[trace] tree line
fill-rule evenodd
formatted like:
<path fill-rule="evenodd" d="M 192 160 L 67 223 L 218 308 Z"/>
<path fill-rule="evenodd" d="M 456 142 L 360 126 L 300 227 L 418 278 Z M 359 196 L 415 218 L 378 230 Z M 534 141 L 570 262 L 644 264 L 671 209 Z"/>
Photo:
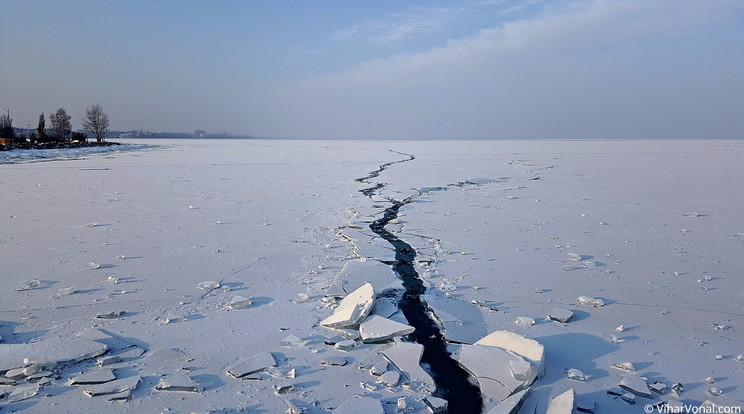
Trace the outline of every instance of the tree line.
<path fill-rule="evenodd" d="M 71 117 L 64 108 L 60 108 L 49 115 L 50 129 L 46 125 L 46 119 L 44 113 L 40 114 L 37 128 L 26 137 L 31 143 L 66 142 L 83 142 L 87 141 L 89 133 L 99 143 L 105 141 L 105 135 L 109 128 L 109 118 L 98 103 L 86 109 L 84 118 L 82 118 L 82 132 L 76 132 L 72 130 Z M 9 109 L 7 114 L 0 115 L 0 138 L 15 139 L 16 135 L 12 125 L 12 120 L 9 115 Z"/>

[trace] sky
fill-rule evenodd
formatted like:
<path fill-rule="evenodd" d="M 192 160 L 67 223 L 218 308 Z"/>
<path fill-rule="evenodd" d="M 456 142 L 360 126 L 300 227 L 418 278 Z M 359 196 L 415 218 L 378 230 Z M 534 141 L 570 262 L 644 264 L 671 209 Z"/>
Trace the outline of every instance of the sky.
<path fill-rule="evenodd" d="M 48 114 L 63 106 L 73 118 L 73 128 L 80 128 L 85 109 L 98 102 L 109 116 L 114 130 L 189 131 L 201 129 L 270 138 L 323 139 L 509 139 L 744 138 L 744 0 L 610 0 L 296 1 L 191 1 L 0 0 L 0 108 L 8 108 L 15 127 L 36 126 L 41 112 Z"/>

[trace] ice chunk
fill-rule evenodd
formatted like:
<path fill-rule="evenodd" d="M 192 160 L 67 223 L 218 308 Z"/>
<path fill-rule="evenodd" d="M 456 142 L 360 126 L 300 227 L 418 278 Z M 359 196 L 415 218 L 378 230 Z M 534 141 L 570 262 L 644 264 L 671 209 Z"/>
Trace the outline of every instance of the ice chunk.
<path fill-rule="evenodd" d="M 335 414 L 384 414 L 384 410 L 380 401 L 369 397 L 361 397 L 357 398 L 354 398 L 347 400 L 337 407 L 333 412 Z"/>
<path fill-rule="evenodd" d="M 91 263 L 88 264 L 88 268 L 91 270 L 95 270 L 100 269 L 101 266 L 99 264 L 91 262 Z"/>
<path fill-rule="evenodd" d="M 305 345 L 305 341 L 304 341 L 298 337 L 290 334 L 282 340 L 281 339 L 280 345 L 283 347 L 293 348 L 296 347 L 301 347 Z"/>
<path fill-rule="evenodd" d="M 116 380 L 101 384 L 88 386 L 83 392 L 90 397 L 105 395 L 115 395 L 122 394 L 127 395 L 131 393 L 131 391 L 135 390 L 142 379 L 138 376 L 134 376 L 128 378 Z"/>
<path fill-rule="evenodd" d="M 623 324 L 622 324 L 615 328 L 616 331 L 621 332 L 621 333 L 625 331 L 625 328 Z"/>
<path fill-rule="evenodd" d="M 100 358 L 98 358 L 97 361 L 98 366 L 104 366 L 114 364 L 120 362 L 121 362 L 121 357 L 118 355 L 113 355 L 115 356 L 111 356 Z"/>
<path fill-rule="evenodd" d="M 276 366 L 276 362 L 272 354 L 267 352 L 264 352 L 256 355 L 247 360 L 239 362 L 235 365 L 227 370 L 228 373 L 236 378 L 241 378 L 247 375 L 258 372 L 267 368 Z"/>
<path fill-rule="evenodd" d="M 397 386 L 400 380 L 400 374 L 396 371 L 387 371 L 378 378 L 376 382 L 386 386 L 391 387 Z"/>
<path fill-rule="evenodd" d="M 212 290 L 216 289 L 220 287 L 220 282 L 212 280 L 208 280 L 210 281 L 206 281 L 200 282 L 197 286 L 198 288 L 204 290 Z"/>
<path fill-rule="evenodd" d="M 7 401 L 10 402 L 15 402 L 24 400 L 32 397 L 38 394 L 40 388 L 39 384 L 29 384 L 16 387 L 10 394 Z"/>
<path fill-rule="evenodd" d="M 544 370 L 545 349 L 543 345 L 536 341 L 510 331 L 500 330 L 502 331 L 496 331 L 478 340 L 474 345 L 484 345 L 502 348 L 513 352 L 525 358 L 534 364 L 541 377 Z"/>
<path fill-rule="evenodd" d="M 377 315 L 371 315 L 361 323 L 359 332 L 364 343 L 371 343 L 387 341 L 397 336 L 407 335 L 413 332 L 415 328 L 411 326 L 387 319 Z"/>
<path fill-rule="evenodd" d="M 378 315 L 384 318 L 388 318 L 389 317 L 398 311 L 398 307 L 394 300 L 390 298 L 378 298 L 375 302 L 372 311 L 372 315 Z"/>
<path fill-rule="evenodd" d="M 391 362 L 412 382 L 419 382 L 423 384 L 427 387 L 434 388 L 434 382 L 430 375 L 420 366 L 420 361 L 423 354 L 423 345 L 413 343 L 399 342 L 383 351 L 383 355 Z"/>
<path fill-rule="evenodd" d="M 62 288 L 58 290 L 58 295 L 61 296 L 67 296 L 73 294 L 77 292 L 77 289 L 73 287 L 69 287 L 65 288 Z"/>
<path fill-rule="evenodd" d="M 575 393 L 573 389 L 569 389 L 569 390 L 552 399 L 547 409 L 546 414 L 572 414 L 574 407 Z"/>
<path fill-rule="evenodd" d="M 636 400 L 636 396 L 632 393 L 628 392 L 627 393 L 623 393 L 620 397 L 622 400 L 631 405 L 635 404 Z"/>
<path fill-rule="evenodd" d="M 566 309 L 562 309 L 556 308 L 551 311 L 548 315 L 548 318 L 551 320 L 563 323 L 566 323 L 570 321 L 574 315 L 572 311 Z"/>
<path fill-rule="evenodd" d="M 116 380 L 116 377 L 112 369 L 103 369 L 82 374 L 70 379 L 68 382 L 68 385 L 84 385 L 99 384 L 108 382 Z"/>
<path fill-rule="evenodd" d="M 537 369 L 532 367 L 530 362 L 515 353 L 498 347 L 479 345 L 463 345 L 457 358 L 458 363 L 468 372 L 478 380 L 485 405 L 486 410 L 492 408 L 489 404 L 497 403 L 503 400 L 515 392 L 528 388 L 537 376 Z M 513 375 L 512 366 L 516 368 L 524 379 L 518 379 Z M 525 364 L 530 367 L 526 369 L 519 369 Z M 513 366 L 512 361 L 516 361 Z"/>
<path fill-rule="evenodd" d="M 370 370 L 370 374 L 377 376 L 379 376 L 383 374 L 389 370 L 389 362 L 387 361 L 380 361 L 380 362 L 372 366 Z"/>
<path fill-rule="evenodd" d="M 619 387 L 636 395 L 641 397 L 648 398 L 652 398 L 652 394 L 647 385 L 646 381 L 638 377 L 632 376 L 623 376 L 620 381 Z"/>
<path fill-rule="evenodd" d="M 16 289 L 16 291 L 23 291 L 32 289 L 39 286 L 41 282 L 37 279 L 31 279 L 33 280 L 28 280 L 21 283 Z"/>
<path fill-rule="evenodd" d="M 345 340 L 337 342 L 334 346 L 334 348 L 345 351 L 350 350 L 356 347 L 357 344 L 355 340 Z"/>
<path fill-rule="evenodd" d="M 576 410 L 580 412 L 593 414 L 594 412 L 595 414 L 596 405 L 594 401 L 578 400 L 576 402 Z"/>
<path fill-rule="evenodd" d="M 424 398 L 425 403 L 430 409 L 433 414 L 445 413 L 448 411 L 448 401 L 441 398 L 429 395 Z"/>
<path fill-rule="evenodd" d="M 353 327 L 359 324 L 362 320 L 368 316 L 374 303 L 374 289 L 369 282 L 362 286 L 344 298 L 331 316 L 320 322 L 321 325 L 333 328 L 346 328 Z"/>
<path fill-rule="evenodd" d="M 572 368 L 566 371 L 566 375 L 568 379 L 578 381 L 582 381 L 582 382 L 587 380 L 587 378 L 583 372 L 577 369 Z"/>
<path fill-rule="evenodd" d="M 199 392 L 200 390 L 197 384 L 184 372 L 178 372 L 171 375 L 161 378 L 155 388 L 162 391 L 171 391 L 194 392 Z"/>
<path fill-rule="evenodd" d="M 574 253 L 567 253 L 567 257 L 569 260 L 576 261 L 582 261 L 583 259 L 582 255 L 581 255 Z"/>
<path fill-rule="evenodd" d="M 586 296 L 580 296 L 576 299 L 578 303 L 595 307 L 601 307 L 605 305 L 605 302 L 601 299 L 588 297 Z"/>
<path fill-rule="evenodd" d="M 660 393 L 661 393 L 667 388 L 666 384 L 665 384 L 661 382 L 657 381 L 652 384 L 648 385 L 649 389 L 650 389 L 655 392 Z"/>
<path fill-rule="evenodd" d="M 613 363 L 612 362 L 611 367 L 627 371 L 631 371 L 632 372 L 636 370 L 635 366 L 630 362 L 623 362 L 621 363 Z"/>
<path fill-rule="evenodd" d="M 744 362 L 744 354 L 741 354 L 739 355 L 735 358 L 737 361 Z"/>
<path fill-rule="evenodd" d="M 114 319 L 119 317 L 125 314 L 127 312 L 123 311 L 112 311 L 108 312 L 101 312 L 96 314 L 96 318 L 99 319 Z"/>
<path fill-rule="evenodd" d="M 531 390 L 527 389 L 518 392 L 508 397 L 502 401 L 497 404 L 497 405 L 487 412 L 487 414 L 517 414 L 522 407 Z"/>
<path fill-rule="evenodd" d="M 168 324 L 185 322 L 186 320 L 186 316 L 184 315 L 174 313 L 170 313 L 164 318 L 164 323 Z"/>
<path fill-rule="evenodd" d="M 509 364 L 512 375 L 516 380 L 526 382 L 531 382 L 537 377 L 538 373 L 536 367 L 530 362 L 522 358 L 517 359 L 513 359 L 509 360 Z"/>
<path fill-rule="evenodd" d="M 405 396 L 402 396 L 398 398 L 396 406 L 398 412 L 404 412 L 408 411 L 408 407 L 407 400 Z"/>
<path fill-rule="evenodd" d="M 234 310 L 243 309 L 247 307 L 252 305 L 252 299 L 238 295 L 235 295 L 231 300 L 228 306 L 229 308 Z"/>
<path fill-rule="evenodd" d="M 709 394 L 713 395 L 714 396 L 718 396 L 722 395 L 723 391 L 720 389 L 714 386 L 712 387 L 711 387 L 707 390 Z"/>
<path fill-rule="evenodd" d="M 424 295 L 423 298 L 432 310 L 435 316 L 444 328 L 443 334 L 448 341 L 471 344 L 488 333 L 487 327 L 483 319 L 482 311 L 476 307 L 470 306 L 464 301 L 454 298 L 431 295 Z"/>
<path fill-rule="evenodd" d="M 23 371 L 25 371 L 23 367 L 13 369 L 9 370 L 5 373 L 5 377 L 10 379 L 13 380 L 17 380 L 22 378 L 25 376 Z"/>
<path fill-rule="evenodd" d="M 517 317 L 515 323 L 523 327 L 529 327 L 535 324 L 535 320 L 533 318 L 527 317 Z"/>

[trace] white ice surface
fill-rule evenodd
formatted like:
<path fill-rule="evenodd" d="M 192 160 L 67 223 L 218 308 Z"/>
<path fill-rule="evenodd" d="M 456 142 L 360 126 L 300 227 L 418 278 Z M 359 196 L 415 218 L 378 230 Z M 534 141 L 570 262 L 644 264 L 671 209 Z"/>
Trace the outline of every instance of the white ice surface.
<path fill-rule="evenodd" d="M 649 382 L 684 383 L 683 402 L 699 404 L 706 399 L 740 403 L 744 400 L 744 364 L 734 358 L 744 352 L 744 223 L 740 209 L 744 202 L 744 142 L 711 140 L 667 141 L 487 141 L 475 142 L 235 141 L 145 141 L 161 148 L 87 155 L 84 159 L 0 165 L 0 279 L 0 336 L 5 344 L 66 342 L 82 331 L 96 326 L 147 352 L 113 365 L 123 378 L 142 377 L 130 401 L 111 403 L 105 398 L 89 398 L 72 386 L 63 386 L 66 379 L 94 369 L 94 360 L 69 365 L 37 395 L 7 406 L 31 413 L 72 411 L 93 412 L 286 411 L 286 399 L 308 412 L 327 412 L 359 394 L 381 399 L 407 395 L 413 407 L 425 394 L 394 387 L 396 394 L 360 388 L 360 382 L 374 382 L 374 377 L 354 364 L 323 367 L 321 359 L 341 355 L 357 362 L 379 346 L 363 343 L 347 353 L 323 344 L 323 339 L 338 334 L 317 324 L 333 312 L 321 293 L 338 280 L 349 260 L 362 261 L 373 275 L 380 275 L 379 260 L 391 260 L 384 243 L 365 228 L 343 233 L 350 223 L 366 225 L 387 205 L 383 197 L 413 198 L 387 228 L 419 250 L 419 270 L 433 294 L 448 294 L 468 306 L 473 301 L 495 304 L 496 311 L 472 304 L 480 316 L 469 321 L 487 332 L 504 329 L 535 339 L 546 347 L 545 377 L 536 381 L 522 411 L 544 413 L 550 399 L 574 387 L 578 399 L 596 401 L 597 412 L 636 413 L 652 399 L 638 398 L 634 407 L 606 393 L 626 372 L 609 367 L 619 361 L 630 361 Z M 272 352 L 278 365 L 261 380 L 238 380 L 226 374 L 226 368 L 261 352 Z M 189 394 L 155 392 L 160 378 L 184 368 L 203 391 Z M 392 165 L 371 181 L 388 183 L 375 202 L 357 191 L 369 185 L 353 181 L 385 163 L 407 158 L 390 150 L 416 155 L 413 161 Z M 574 310 L 574 318 L 567 324 L 547 323 L 544 316 L 556 307 Z M 237 295 L 252 299 L 252 306 L 237 311 L 225 306 Z M 565 368 L 579 368 L 589 379 L 581 383 L 565 379 Z M 576 304 L 578 295 L 602 299 L 606 306 L 596 308 Z M 279 343 L 290 334 L 302 339 L 306 346 L 286 348 Z M 705 377 L 715 378 L 721 397 L 708 395 Z M 195 287 L 204 280 L 220 281 L 220 288 L 208 292 Z M 174 347 L 182 358 L 147 358 Z M 537 323 L 525 328 L 513 323 L 517 316 L 533 317 Z M 273 386 L 292 382 L 294 391 L 277 396 Z M 125 311 L 116 319 L 95 319 L 96 313 Z M 15 290 L 32 278 L 41 283 L 30 290 Z M 182 323 L 164 324 L 171 313 L 184 316 Z M 58 289 L 74 286 L 77 293 L 60 297 Z M 567 253 L 581 254 L 581 262 L 569 259 Z M 296 301 L 298 293 L 307 294 L 310 300 Z M 293 367 L 297 378 L 285 378 Z"/>

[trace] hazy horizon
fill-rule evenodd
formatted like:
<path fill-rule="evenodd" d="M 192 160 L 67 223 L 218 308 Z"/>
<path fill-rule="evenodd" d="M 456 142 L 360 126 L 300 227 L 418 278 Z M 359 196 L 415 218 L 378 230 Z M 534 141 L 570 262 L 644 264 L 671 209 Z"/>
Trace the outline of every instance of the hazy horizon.
<path fill-rule="evenodd" d="M 86 107 L 99 103 L 110 116 L 112 130 L 192 131 L 198 129 L 281 139 L 691 139 L 704 138 L 737 139 L 744 137 L 744 2 L 605 0 L 546 1 L 367 2 L 319 3 L 300 2 L 116 1 L 23 2 L 0 0 L 0 24 L 5 30 L 0 39 L 0 108 L 9 108 L 15 127 L 36 126 L 39 115 L 64 107 L 72 117 L 73 128 L 78 129 Z"/>

